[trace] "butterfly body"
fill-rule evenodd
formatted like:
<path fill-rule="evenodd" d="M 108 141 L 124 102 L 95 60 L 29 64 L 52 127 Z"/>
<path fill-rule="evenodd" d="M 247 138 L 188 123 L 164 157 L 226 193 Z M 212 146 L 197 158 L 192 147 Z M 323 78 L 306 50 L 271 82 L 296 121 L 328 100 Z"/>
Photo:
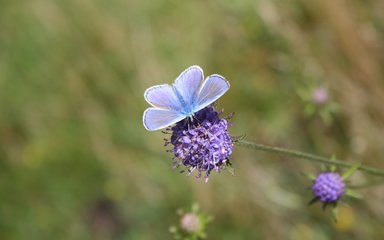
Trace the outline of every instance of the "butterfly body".
<path fill-rule="evenodd" d="M 188 105 L 186 101 L 184 99 L 180 92 L 179 92 L 175 86 L 172 86 L 173 89 L 181 104 L 182 108 L 181 113 L 187 116 L 192 116 L 193 114 L 193 110 L 194 106 Z"/>
<path fill-rule="evenodd" d="M 167 127 L 188 117 L 192 118 L 195 113 L 211 104 L 224 94 L 229 88 L 229 82 L 222 76 L 215 74 L 208 77 L 204 80 L 203 71 L 199 66 L 191 66 L 181 73 L 172 85 L 165 84 L 161 85 L 157 85 L 149 88 L 145 91 L 144 96 L 145 100 L 153 106 L 144 111 L 143 118 L 143 124 L 146 129 L 151 131 L 161 129 Z"/>

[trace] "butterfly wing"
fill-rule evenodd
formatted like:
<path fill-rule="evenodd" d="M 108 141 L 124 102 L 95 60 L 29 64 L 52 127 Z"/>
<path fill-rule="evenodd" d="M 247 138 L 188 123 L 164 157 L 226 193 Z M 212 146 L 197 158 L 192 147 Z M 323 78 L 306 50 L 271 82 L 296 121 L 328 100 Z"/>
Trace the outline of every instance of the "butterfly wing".
<path fill-rule="evenodd" d="M 203 71 L 199 66 L 195 65 L 190 67 L 185 70 L 178 76 L 173 85 L 180 96 L 177 96 L 183 98 L 181 99 L 184 109 L 185 110 L 189 109 L 192 105 L 199 90 L 204 80 Z"/>
<path fill-rule="evenodd" d="M 145 91 L 144 96 L 145 100 L 154 107 L 163 109 L 167 109 L 177 111 L 181 111 L 182 107 L 181 103 L 175 93 L 172 87 L 173 86 L 167 85 L 169 84 L 166 84 L 162 85 L 157 85 L 149 88 Z"/>
<path fill-rule="evenodd" d="M 149 108 L 144 111 L 143 118 L 143 124 L 146 129 L 152 131 L 161 129 L 169 126 L 178 122 L 182 120 L 186 117 L 185 115 L 177 111 L 165 109 L 151 108 Z"/>
<path fill-rule="evenodd" d="M 195 99 L 193 111 L 196 112 L 206 107 L 214 102 L 219 98 L 229 89 L 230 85 L 228 81 L 223 77 L 217 74 L 212 74 L 214 75 L 209 76 L 203 83 L 200 90 L 196 96 L 196 99 Z"/>

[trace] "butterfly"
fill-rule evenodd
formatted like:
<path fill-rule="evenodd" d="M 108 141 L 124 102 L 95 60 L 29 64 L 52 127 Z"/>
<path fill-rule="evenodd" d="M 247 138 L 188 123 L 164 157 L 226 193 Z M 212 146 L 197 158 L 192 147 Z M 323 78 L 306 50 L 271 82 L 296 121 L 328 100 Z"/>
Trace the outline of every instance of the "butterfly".
<path fill-rule="evenodd" d="M 228 81 L 223 77 L 217 74 L 211 75 L 204 80 L 203 70 L 199 66 L 195 65 L 196 66 L 191 66 L 182 72 L 176 79 L 172 85 L 165 84 L 161 85 L 156 85 L 148 88 L 144 93 L 144 98 L 152 107 L 145 109 L 143 116 L 143 125 L 147 130 L 152 131 L 162 129 L 174 124 L 188 117 L 192 118 L 195 113 L 213 103 L 225 93 L 229 89 L 230 85 Z"/>

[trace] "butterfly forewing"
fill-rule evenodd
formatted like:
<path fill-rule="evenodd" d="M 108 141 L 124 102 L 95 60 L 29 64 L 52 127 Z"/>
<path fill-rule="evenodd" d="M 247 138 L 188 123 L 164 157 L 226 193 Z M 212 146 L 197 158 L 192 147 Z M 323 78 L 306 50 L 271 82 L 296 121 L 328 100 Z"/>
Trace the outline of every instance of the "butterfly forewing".
<path fill-rule="evenodd" d="M 167 127 L 180 121 L 185 118 L 185 115 L 181 114 L 180 112 L 171 110 L 154 108 L 149 108 L 144 111 L 143 118 L 143 124 L 146 129 L 152 131 L 161 129 Z"/>
<path fill-rule="evenodd" d="M 200 90 L 196 96 L 196 98 L 194 104 L 194 110 L 195 112 L 200 110 L 216 101 L 219 98 L 229 89 L 230 85 L 228 81 L 223 77 L 219 75 L 215 74 L 210 76 L 203 82 L 203 84 Z"/>
<path fill-rule="evenodd" d="M 174 86 L 177 90 L 181 98 L 182 103 L 185 109 L 188 109 L 188 107 L 192 106 L 192 105 L 204 79 L 203 73 L 202 69 L 198 66 L 191 66 L 180 74 L 178 78 L 175 81 Z"/>
<path fill-rule="evenodd" d="M 144 95 L 145 100 L 153 106 L 159 108 L 164 109 L 168 109 L 176 111 L 181 111 L 182 107 L 181 103 L 173 90 L 172 86 L 168 85 L 169 84 L 165 84 L 163 85 L 159 85 L 148 88 L 145 92 Z"/>

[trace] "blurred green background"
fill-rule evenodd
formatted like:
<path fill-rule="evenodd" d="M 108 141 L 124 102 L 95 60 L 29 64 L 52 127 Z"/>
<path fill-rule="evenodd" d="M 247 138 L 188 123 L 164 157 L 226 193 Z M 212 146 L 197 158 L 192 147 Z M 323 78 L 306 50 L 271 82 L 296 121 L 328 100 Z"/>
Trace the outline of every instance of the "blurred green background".
<path fill-rule="evenodd" d="M 171 239 L 168 226 L 178 223 L 177 208 L 187 209 L 196 201 L 202 210 L 215 217 L 207 229 L 208 239 L 384 239 L 384 186 L 371 184 L 383 180 L 360 172 L 353 176 L 351 184 L 371 186 L 357 190 L 364 195 L 364 200 L 342 203 L 340 221 L 336 225 L 320 205 L 305 206 L 311 198 L 310 183 L 301 173 L 305 172 L 318 173 L 320 165 L 236 147 L 232 159 L 235 170 L 235 177 L 228 172 L 212 173 L 208 184 L 172 169 L 172 155 L 164 151 L 162 131 L 147 132 L 142 125 L 142 113 L 148 105 L 143 98 L 144 89 L 152 85 L 170 83 L 189 65 L 199 64 L 207 75 L 218 73 L 230 80 L 231 88 L 218 102 L 218 109 L 224 108 L 226 113 L 235 112 L 230 130 L 233 136 L 244 135 L 255 142 L 295 149 L 326 156 L 332 155 L 350 162 L 362 159 L 366 165 L 384 168 L 383 151 L 384 137 L 384 1 L 332 0 L 315 1 L 295 0 L 284 1 L 274 0 L 199 0 L 193 1 L 151 0 L 29 0 L 0 1 L 0 239 Z M 327 90 L 328 98 L 323 103 L 314 102 L 312 94 L 318 88 Z"/>

